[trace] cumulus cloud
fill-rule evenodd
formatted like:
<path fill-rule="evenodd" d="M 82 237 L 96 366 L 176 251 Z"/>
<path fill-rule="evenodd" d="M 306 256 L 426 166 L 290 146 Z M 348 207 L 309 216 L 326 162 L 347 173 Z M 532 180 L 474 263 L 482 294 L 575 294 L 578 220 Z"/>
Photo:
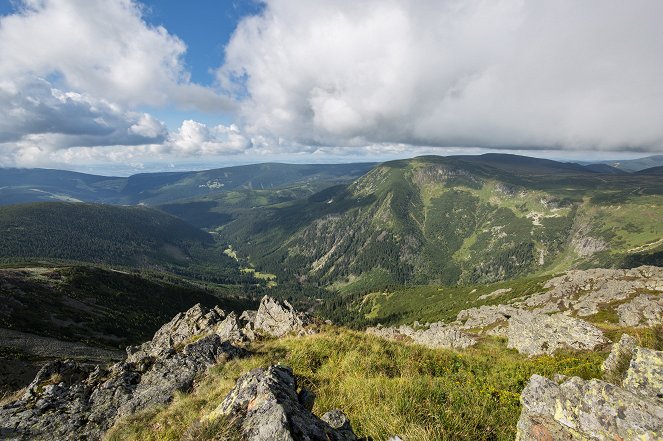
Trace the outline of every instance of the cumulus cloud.
<path fill-rule="evenodd" d="M 226 64 L 218 70 L 219 81 L 242 99 L 241 119 L 251 137 L 270 140 L 275 145 L 361 146 L 374 145 L 475 146 L 489 148 L 663 151 L 663 58 L 661 54 L 663 3 L 656 1 L 585 1 L 557 0 L 530 2 L 519 0 L 366 0 L 307 1 L 267 0 L 262 14 L 242 20 L 226 49 Z"/>
<path fill-rule="evenodd" d="M 191 120 L 185 120 L 182 124 L 177 132 L 172 134 L 168 142 L 167 148 L 169 152 L 186 156 L 194 156 L 228 154 L 244 153 L 251 146 L 251 142 L 242 134 L 237 126 L 233 125 L 230 126 L 218 125 L 211 127 L 201 123 Z"/>
<path fill-rule="evenodd" d="M 133 110 L 141 106 L 170 107 L 208 111 L 228 111 L 235 106 L 230 98 L 210 88 L 192 83 L 182 60 L 187 45 L 162 27 L 149 26 L 143 19 L 141 5 L 132 0 L 23 0 L 17 4 L 17 13 L 0 18 L 0 159 L 0 165 L 48 166 L 79 161 L 105 160 L 118 161 L 178 151 L 164 124 L 151 115 Z M 204 144 L 210 149 L 217 144 L 215 129 L 211 131 L 212 140 Z M 198 150 L 189 148 L 192 155 L 206 150 L 202 147 Z"/>
<path fill-rule="evenodd" d="M 140 6 L 132 0 L 22 0 L 18 12 L 0 19 L 0 78 L 5 80 L 20 78 L 27 74 L 43 77 L 57 75 L 72 90 L 110 99 L 121 104 L 155 106 L 169 104 L 206 110 L 230 109 L 233 103 L 225 96 L 191 82 L 182 58 L 186 50 L 185 43 L 162 27 L 151 27 L 143 20 Z"/>

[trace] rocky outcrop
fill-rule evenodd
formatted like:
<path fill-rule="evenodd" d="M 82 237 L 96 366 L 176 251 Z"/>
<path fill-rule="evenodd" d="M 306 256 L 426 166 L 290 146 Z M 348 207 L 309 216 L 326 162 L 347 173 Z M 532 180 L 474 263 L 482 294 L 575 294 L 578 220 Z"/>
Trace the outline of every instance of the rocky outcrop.
<path fill-rule="evenodd" d="M 628 368 L 637 344 L 636 340 L 628 334 L 623 334 L 619 342 L 613 344 L 612 348 L 610 353 L 602 365 L 604 380 L 617 384 L 621 383 Z"/>
<path fill-rule="evenodd" d="M 297 312 L 288 301 L 280 302 L 266 295 L 261 301 L 260 305 L 252 324 L 252 329 L 262 331 L 273 336 L 280 337 L 289 333 L 298 333 L 304 331 L 305 326 L 310 324 L 310 320 L 305 314 Z"/>
<path fill-rule="evenodd" d="M 663 324 L 663 296 L 656 296 L 643 294 L 634 298 L 628 302 L 618 306 L 616 310 L 619 316 L 619 321 L 620 325 L 633 327 L 642 326 L 654 326 Z"/>
<path fill-rule="evenodd" d="M 155 358 L 148 354 L 136 361 L 116 363 L 109 368 L 98 366 L 92 370 L 71 361 L 57 361 L 43 367 L 20 400 L 0 408 L 1 433 L 2 439 L 30 439 L 53 440 L 99 439 L 102 435 L 118 418 L 144 409 L 151 405 L 167 403 L 176 391 L 190 389 L 195 378 L 220 360 L 240 356 L 244 351 L 212 334 L 184 346 L 180 352 L 174 352 Z"/>
<path fill-rule="evenodd" d="M 623 387 L 642 396 L 654 397 L 663 402 L 663 351 L 657 351 L 640 347 L 636 347 L 633 351 L 633 356 L 630 363 L 623 382 Z M 663 419 L 661 423 L 663 426 Z"/>
<path fill-rule="evenodd" d="M 457 316 L 457 321 L 462 329 L 473 329 L 495 335 L 506 335 L 506 326 L 510 318 L 516 316 L 522 312 L 522 310 L 508 305 L 494 305 L 492 306 L 482 306 L 460 311 Z"/>
<path fill-rule="evenodd" d="M 109 367 L 99 365 L 95 367 L 86 366 L 70 361 L 57 361 L 43 367 L 20 399 L 0 408 L 0 439 L 34 439 L 51 440 L 98 439 L 119 418 L 129 415 L 153 405 L 167 403 L 175 392 L 190 389 L 197 378 L 213 365 L 226 360 L 244 355 L 247 351 L 241 348 L 241 342 L 255 337 L 250 323 L 242 324 L 234 312 L 227 314 L 217 307 L 209 309 L 196 305 L 187 311 L 179 314 L 157 331 L 152 340 L 139 346 L 128 347 L 126 359 Z M 254 325 L 263 332 L 277 336 L 296 331 L 301 332 L 308 321 L 305 315 L 298 313 L 290 305 L 265 297 L 256 316 L 262 319 Z"/>
<path fill-rule="evenodd" d="M 639 294 L 648 293 L 662 293 L 651 297 L 658 300 L 663 294 L 663 268 L 650 266 L 643 266 L 638 268 L 628 269 L 606 269 L 572 270 L 561 276 L 550 279 L 543 287 L 548 291 L 531 296 L 524 301 L 513 305 L 520 308 L 529 309 L 545 313 L 559 312 L 568 310 L 577 316 L 584 317 L 593 315 L 612 303 L 628 301 Z M 642 311 L 644 306 L 639 308 L 636 304 L 635 309 Z"/>
<path fill-rule="evenodd" d="M 584 350 L 595 350 L 610 342 L 603 335 L 601 331 L 585 321 L 560 314 L 549 315 L 524 311 L 511 317 L 508 322 L 507 335 L 509 348 L 513 348 L 529 356 L 547 354 L 551 355 L 557 350 L 561 349 Z"/>
<path fill-rule="evenodd" d="M 247 441 L 284 441 L 299 440 L 322 441 L 354 441 L 358 439 L 355 435 L 348 419 L 340 410 L 333 410 L 326 413 L 320 418 L 311 413 L 313 403 L 308 394 L 297 393 L 297 381 L 291 370 L 286 367 L 277 365 L 262 369 L 254 369 L 238 379 L 235 386 L 208 419 L 222 419 L 239 433 L 241 438 Z M 302 395 L 308 395 L 309 398 L 302 400 Z"/>
<path fill-rule="evenodd" d="M 595 379 L 589 381 L 574 377 L 559 384 L 538 375 L 533 375 L 521 396 L 523 408 L 517 427 L 517 440 L 523 441 L 564 440 L 663 440 L 663 352 L 641 348 L 636 346 L 623 382 L 615 384 Z M 622 350 L 630 346 L 631 342 L 627 336 L 620 341 Z M 616 353 L 613 347 L 613 362 L 627 352 Z"/>
<path fill-rule="evenodd" d="M 585 381 L 575 376 L 560 385 L 541 376 L 533 375 L 521 396 L 523 409 L 517 426 L 518 434 L 516 439 L 520 441 L 609 440 L 659 440 L 663 435 L 663 408 L 656 400 L 639 396 L 629 391 L 600 380 Z"/>
<path fill-rule="evenodd" d="M 447 325 L 441 322 L 436 322 L 420 329 L 415 329 L 409 326 L 405 325 L 398 327 L 385 327 L 379 326 L 366 329 L 368 333 L 387 339 L 400 340 L 410 340 L 421 345 L 433 348 L 443 348 L 464 349 L 477 344 L 477 338 L 455 327 Z"/>

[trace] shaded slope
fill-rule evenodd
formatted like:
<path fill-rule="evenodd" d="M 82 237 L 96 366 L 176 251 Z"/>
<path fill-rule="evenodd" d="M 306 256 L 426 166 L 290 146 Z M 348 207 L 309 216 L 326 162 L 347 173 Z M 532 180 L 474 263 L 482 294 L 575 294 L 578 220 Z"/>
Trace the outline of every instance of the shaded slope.
<path fill-rule="evenodd" d="M 6 260 L 53 259 L 79 261 L 190 272 L 200 271 L 211 264 L 219 277 L 228 276 L 236 270 L 235 262 L 219 250 L 212 236 L 172 216 L 144 207 L 127 207 L 74 203 L 35 203 L 0 207 L 0 258 Z"/>
<path fill-rule="evenodd" d="M 71 341 L 76 341 L 105 346 L 122 347 L 149 339 L 162 324 L 174 315 L 198 303 L 211 307 L 218 304 L 227 309 L 241 311 L 249 307 L 254 307 L 255 302 L 238 296 L 239 292 L 206 290 L 190 283 L 175 279 L 159 279 L 145 275 L 126 273 L 90 266 L 6 268 L 0 270 L 0 296 L 3 306 L 0 312 L 0 327 Z"/>

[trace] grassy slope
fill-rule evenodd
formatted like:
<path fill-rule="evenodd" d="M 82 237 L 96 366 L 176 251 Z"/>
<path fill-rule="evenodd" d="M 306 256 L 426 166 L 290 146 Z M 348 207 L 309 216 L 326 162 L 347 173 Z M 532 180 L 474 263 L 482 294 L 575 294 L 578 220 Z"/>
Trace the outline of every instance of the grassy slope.
<path fill-rule="evenodd" d="M 396 433 L 409 441 L 459 440 L 513 440 L 515 432 L 515 425 L 520 412 L 519 394 L 533 372 L 551 377 L 555 373 L 591 378 L 599 376 L 599 368 L 605 353 L 559 354 L 555 357 L 526 358 L 506 349 L 504 343 L 496 339 L 487 339 L 477 348 L 460 353 L 452 351 L 427 349 L 416 345 L 382 340 L 372 336 L 331 327 L 321 334 L 303 338 L 287 338 L 255 344 L 250 348 L 256 355 L 215 367 L 196 387 L 192 393 L 178 395 L 170 406 L 157 407 L 120 422 L 107 436 L 107 440 L 178 440 L 186 430 L 216 407 L 233 385 L 238 376 L 252 368 L 281 362 L 292 367 L 301 384 L 311 388 L 318 394 L 314 411 L 318 415 L 338 407 L 348 414 L 358 435 L 371 435 L 377 440 L 385 440 Z M 195 439 L 216 439 L 212 429 L 206 435 Z"/>

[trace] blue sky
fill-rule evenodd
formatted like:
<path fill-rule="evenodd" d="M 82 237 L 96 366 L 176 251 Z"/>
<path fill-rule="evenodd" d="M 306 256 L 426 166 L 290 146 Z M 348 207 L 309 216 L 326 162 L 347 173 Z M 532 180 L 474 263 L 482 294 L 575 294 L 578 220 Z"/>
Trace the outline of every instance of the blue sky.
<path fill-rule="evenodd" d="M 0 166 L 64 168 L 128 173 L 141 170 L 180 169 L 266 161 L 309 162 L 375 161 L 428 154 L 468 154 L 498 151 L 544 157 L 592 160 L 642 156 L 663 153 L 663 30 L 658 19 L 663 13 L 663 2 L 655 0 L 590 0 L 580 3 L 570 0 L 484 2 L 477 0 L 260 0 L 0 0 Z"/>

